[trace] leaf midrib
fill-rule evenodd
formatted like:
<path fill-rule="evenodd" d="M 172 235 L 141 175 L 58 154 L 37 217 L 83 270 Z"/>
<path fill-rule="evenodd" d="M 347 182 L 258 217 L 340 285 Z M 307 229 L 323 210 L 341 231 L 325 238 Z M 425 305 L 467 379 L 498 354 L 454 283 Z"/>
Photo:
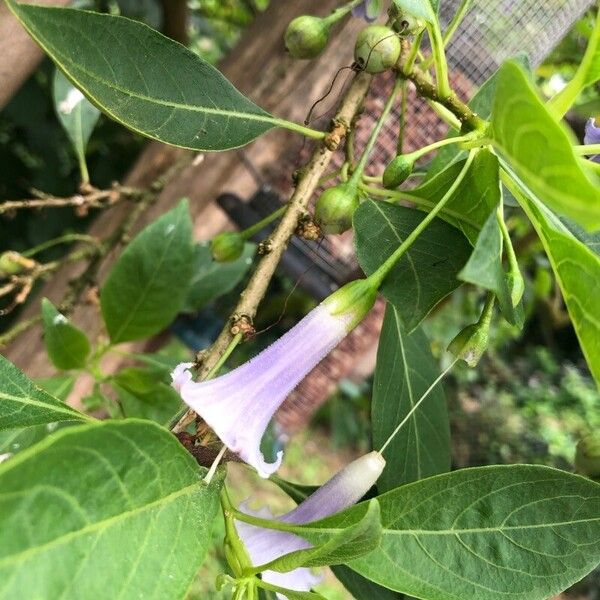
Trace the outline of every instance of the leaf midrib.
<path fill-rule="evenodd" d="M 198 481 L 147 504 L 118 514 L 85 526 L 75 531 L 69 532 L 43 544 L 33 547 L 3 559 L 0 559 L 0 568 L 2 568 L 27 559 L 49 549 L 63 544 L 92 532 L 108 528 L 112 525 L 137 515 L 168 504 L 180 497 L 192 492 L 202 484 Z M 3 498 L 0 493 L 0 500 Z"/>
<path fill-rule="evenodd" d="M 231 110 L 184 104 L 172 101 L 160 99 L 135 92 L 106 80 L 91 72 L 71 60 L 55 48 L 51 50 L 47 42 L 36 27 L 29 22 L 22 22 L 25 27 L 31 33 L 46 52 L 62 65 L 70 65 L 76 70 L 98 83 L 132 98 L 160 106 L 193 112 L 204 113 L 269 123 L 273 125 L 281 125 L 281 120 L 267 114 L 240 112 Z M 109 114 L 113 114 L 75 77 L 72 73 L 68 73 L 68 77 L 77 83 L 78 87 L 83 88 L 90 97 Z"/>
<path fill-rule="evenodd" d="M 409 376 L 408 367 L 401 326 L 400 323 L 400 317 L 396 308 L 393 307 L 394 318 L 402 357 L 404 375 L 407 387 L 410 406 L 409 411 L 413 409 L 415 404 L 414 399 L 412 381 L 411 377 Z M 417 411 L 414 411 L 410 419 L 413 423 L 415 439 L 417 475 L 419 481 L 422 477 L 420 437 L 417 418 Z"/>
<path fill-rule="evenodd" d="M 568 526 L 585 523 L 586 524 L 600 522 L 600 517 L 595 518 L 568 521 L 522 525 L 481 528 L 443 529 L 437 530 L 405 529 L 391 529 L 385 526 L 382 528 L 382 536 L 403 536 L 408 535 L 416 537 L 421 536 L 455 536 L 465 534 L 479 533 L 484 534 L 495 534 L 507 531 L 515 531 L 539 529 Z M 339 530 L 339 527 L 327 528 L 308 528 L 304 525 L 302 530 L 307 533 L 331 533 Z"/>
<path fill-rule="evenodd" d="M 75 418 L 90 418 L 68 407 L 62 407 L 56 404 L 46 403 L 29 397 L 25 399 L 10 395 L 4 392 L 0 392 L 0 399 L 14 402 L 28 406 L 38 406 L 49 410 L 53 412 L 57 412 L 70 415 Z"/>

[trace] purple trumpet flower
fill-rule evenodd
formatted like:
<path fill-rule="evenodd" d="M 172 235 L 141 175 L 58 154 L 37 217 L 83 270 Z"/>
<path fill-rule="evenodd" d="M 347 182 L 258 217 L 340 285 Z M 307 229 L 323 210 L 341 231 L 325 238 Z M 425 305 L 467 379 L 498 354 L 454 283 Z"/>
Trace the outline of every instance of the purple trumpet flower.
<path fill-rule="evenodd" d="M 281 463 L 283 452 L 278 452 L 276 461 L 270 464 L 266 462 L 260 450 L 260 443 L 267 426 L 276 411 L 288 395 L 309 372 L 358 324 L 374 304 L 376 291 L 369 279 L 353 281 L 342 287 L 326 299 L 279 339 L 251 360 L 223 376 L 203 382 L 194 382 L 189 369 L 192 363 L 184 363 L 177 366 L 172 374 L 172 385 L 180 394 L 185 403 L 201 416 L 229 449 L 236 453 L 246 462 L 255 467 L 261 477 L 267 478 L 278 469 Z"/>
<path fill-rule="evenodd" d="M 589 118 L 586 124 L 584 140 L 584 144 L 600 144 L 600 126 L 597 126 L 594 118 Z M 592 161 L 600 163 L 600 153 L 589 157 Z"/>
<path fill-rule="evenodd" d="M 385 460 L 380 453 L 374 451 L 350 463 L 293 510 L 276 519 L 280 521 L 300 525 L 319 520 L 339 512 L 359 501 L 375 483 L 385 467 Z M 263 528 L 240 521 L 235 521 L 236 529 L 245 546 L 253 566 L 264 565 L 288 553 L 312 547 L 310 543 L 297 535 L 286 532 Z M 322 579 L 314 574 L 307 568 L 301 567 L 285 573 L 268 570 L 263 571 L 261 575 L 263 580 L 274 585 L 296 591 L 308 591 Z M 248 514 L 268 519 L 274 518 L 268 508 L 264 507 L 255 512 L 249 510 L 243 504 L 239 509 Z M 280 600 L 285 597 L 281 594 L 276 594 Z"/>

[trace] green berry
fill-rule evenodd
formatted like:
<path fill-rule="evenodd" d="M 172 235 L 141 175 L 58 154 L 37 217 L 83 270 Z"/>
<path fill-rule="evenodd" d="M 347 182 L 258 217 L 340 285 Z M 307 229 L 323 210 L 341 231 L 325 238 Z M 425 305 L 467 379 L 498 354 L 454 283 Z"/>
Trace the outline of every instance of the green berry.
<path fill-rule="evenodd" d="M 330 26 L 325 20 L 317 17 L 304 15 L 296 18 L 291 21 L 288 26 L 284 36 L 285 46 L 291 56 L 297 59 L 309 59 L 314 58 L 320 54 L 327 44 L 329 38 Z"/>
<path fill-rule="evenodd" d="M 401 44 L 398 35 L 390 28 L 386 26 L 376 25 L 371 25 L 364 28 L 358 35 L 355 47 L 354 55 L 355 61 L 360 69 L 372 74 L 380 73 L 393 67 L 397 62 L 399 58 L 401 50 Z"/>
<path fill-rule="evenodd" d="M 425 29 L 425 22 L 421 19 L 419 19 L 407 13 L 403 13 L 395 19 L 391 27 L 401 36 L 416 35 Z"/>
<path fill-rule="evenodd" d="M 215 237 L 211 243 L 211 250 L 214 260 L 218 262 L 231 262 L 238 259 L 243 253 L 245 242 L 240 233 L 234 232 L 222 232 Z"/>
<path fill-rule="evenodd" d="M 414 162 L 405 155 L 399 155 L 394 158 L 386 167 L 383 174 L 383 184 L 386 189 L 395 189 L 405 181 L 409 177 L 413 170 Z"/>
<path fill-rule="evenodd" d="M 351 228 L 352 224 L 352 216 L 359 204 L 359 197 L 358 190 L 354 186 L 344 183 L 325 190 L 317 200 L 315 210 L 315 220 L 325 234 L 339 234 Z"/>

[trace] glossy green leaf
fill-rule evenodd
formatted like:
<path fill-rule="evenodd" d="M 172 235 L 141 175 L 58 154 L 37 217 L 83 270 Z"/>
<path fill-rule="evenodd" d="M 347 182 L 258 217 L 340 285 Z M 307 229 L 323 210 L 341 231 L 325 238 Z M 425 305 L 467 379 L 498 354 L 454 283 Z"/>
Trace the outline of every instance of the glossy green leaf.
<path fill-rule="evenodd" d="M 100 115 L 100 111 L 84 97 L 82 93 L 70 83 L 68 79 L 59 70 L 55 70 L 53 82 L 53 93 L 55 109 L 61 123 L 67 134 L 85 174 L 87 174 L 87 168 L 85 164 L 85 152 L 88 141 Z"/>
<path fill-rule="evenodd" d="M 192 227 L 187 201 L 181 201 L 177 206 L 148 226 L 128 245 L 111 270 L 101 291 L 101 301 L 102 313 L 112 342 L 117 343 L 144 338 L 157 333 L 170 324 L 182 307 L 188 292 L 193 265 Z"/>
<path fill-rule="evenodd" d="M 592 233 L 586 231 L 575 223 L 564 217 L 560 219 L 563 225 L 581 242 L 594 252 L 595 254 L 600 255 L 600 230 L 596 232 Z"/>
<path fill-rule="evenodd" d="M 0 431 L 0 462 L 2 462 L 2 456 L 6 459 L 38 442 L 58 429 L 65 426 L 70 426 L 79 421 L 61 421 L 57 422 L 51 422 L 40 425 L 35 425 L 24 428 L 7 429 Z M 75 376 L 63 374 L 36 380 L 34 384 L 55 398 L 64 402 L 72 390 L 75 380 Z"/>
<path fill-rule="evenodd" d="M 325 597 L 318 593 L 314 592 L 302 592 L 291 590 L 270 584 L 264 581 L 259 584 L 264 589 L 259 591 L 269 590 L 268 600 L 277 600 L 277 598 L 284 597 L 290 600 L 327 600 Z"/>
<path fill-rule="evenodd" d="M 361 505 L 361 509 L 353 514 L 353 519 L 348 519 L 344 524 L 339 523 L 322 537 L 318 546 L 289 553 L 275 560 L 268 564 L 268 569 L 280 572 L 286 572 L 302 566 L 307 567 L 316 567 L 343 563 L 365 554 L 376 548 L 381 538 L 381 523 L 379 506 L 377 500 L 371 500 Z M 298 532 L 302 532 L 306 528 L 312 531 L 319 530 L 319 522 L 293 528 Z"/>
<path fill-rule="evenodd" d="M 126 417 L 137 417 L 151 420 L 166 426 L 180 411 L 182 407 L 181 396 L 170 386 L 170 375 L 165 376 L 161 373 L 153 369 L 134 367 L 130 367 L 120 371 L 114 378 L 114 387 L 118 394 L 122 411 Z"/>
<path fill-rule="evenodd" d="M 382 10 L 383 6 L 383 0 L 368 0 L 365 4 L 365 13 L 368 19 L 373 20 L 377 18 L 380 14 Z"/>
<path fill-rule="evenodd" d="M 193 274 L 191 279 L 189 292 L 184 305 L 184 311 L 198 311 L 217 298 L 231 291 L 241 280 L 250 268 L 256 245 L 252 243 L 246 243 L 241 257 L 234 261 L 228 262 L 217 262 L 213 260 L 209 245 L 199 244 L 195 246 L 195 254 Z"/>
<path fill-rule="evenodd" d="M 395 306 L 405 328 L 410 331 L 418 325 L 438 302 L 460 285 L 456 275 L 468 259 L 471 247 L 468 241 L 460 231 L 440 219 L 434 219 L 390 272 L 381 288 L 381 292 L 391 304 Z M 425 215 L 420 211 L 388 203 L 369 200 L 362 203 L 354 215 L 355 239 L 359 263 L 367 275 L 373 273 L 393 252 L 421 221 Z"/>
<path fill-rule="evenodd" d="M 54 365 L 59 369 L 66 370 L 83 368 L 91 351 L 91 345 L 86 335 L 80 329 L 76 327 L 63 315 L 58 311 L 48 299 L 44 298 L 42 302 L 42 312 L 44 339 L 49 357 Z"/>
<path fill-rule="evenodd" d="M 437 13 L 439 9 L 439 0 L 393 0 L 393 2 L 397 8 L 411 15 L 424 20 L 430 23 L 435 23 L 437 20 Z"/>
<path fill-rule="evenodd" d="M 302 502 L 317 490 L 319 486 L 305 485 L 292 482 L 283 479 L 274 473 L 269 479 L 274 483 L 283 491 L 298 504 Z"/>
<path fill-rule="evenodd" d="M 439 375 L 438 365 L 431 354 L 428 339 L 419 327 L 409 334 L 404 330 L 397 310 L 388 304 L 379 343 L 371 409 L 373 448 L 379 449 Z M 438 384 L 402 428 L 385 451 L 386 466 L 377 483 L 378 490 L 383 492 L 413 481 L 448 471 L 450 467 L 450 427 L 443 388 Z"/>
<path fill-rule="evenodd" d="M 74 421 L 90 418 L 80 413 L 35 385 L 28 377 L 7 359 L 0 355 L 0 430 L 27 427 L 62 421 Z"/>
<path fill-rule="evenodd" d="M 583 89 L 597 82 L 600 78 L 600 14 L 598 14 L 584 55 L 574 76 L 568 84 L 548 102 L 548 107 L 559 119 L 569 110 Z"/>
<path fill-rule="evenodd" d="M 477 153 L 469 170 L 458 188 L 440 214 L 441 218 L 461 230 L 474 246 L 479 233 L 490 214 L 500 202 L 499 166 L 497 157 L 488 150 L 484 148 Z M 464 167 L 466 160 L 461 160 L 452 164 L 440 173 L 420 186 L 410 191 L 410 194 L 429 201 L 432 207 L 438 203 L 454 182 Z"/>
<path fill-rule="evenodd" d="M 489 216 L 479 235 L 474 249 L 468 261 L 458 276 L 461 280 L 493 292 L 496 296 L 503 314 L 510 323 L 522 326 L 524 317 L 522 307 L 513 308 L 506 275 L 504 271 L 502 262 L 503 244 L 502 235 L 495 210 Z"/>
<path fill-rule="evenodd" d="M 335 576 L 352 595 L 355 600 L 401 600 L 405 596 L 389 589 L 372 582 L 348 567 L 344 565 L 338 565 L 331 568 Z"/>
<path fill-rule="evenodd" d="M 281 123 L 241 94 L 220 72 L 184 46 L 166 37 L 142 23 L 118 16 L 65 8 L 53 8 L 20 4 L 10 0 L 7 4 L 29 33 L 73 83 L 97 106 L 107 115 L 138 133 L 169 144 L 199 150 L 223 150 L 242 146 Z"/>
<path fill-rule="evenodd" d="M 524 193 L 523 188 L 506 180 L 531 221 L 542 242 L 558 281 L 571 319 L 590 370 L 596 381 L 600 387 L 600 301 L 600 256 L 573 235 L 567 228 L 543 203 L 531 196 Z"/>
<path fill-rule="evenodd" d="M 500 69 L 493 109 L 491 133 L 495 147 L 501 152 L 522 181 L 538 198 L 558 213 L 573 219 L 588 229 L 600 228 L 600 186 L 591 180 L 583 170 L 579 158 L 575 155 L 572 145 L 572 138 L 564 127 L 554 119 L 540 99 L 524 70 L 515 62 L 508 62 Z"/>
<path fill-rule="evenodd" d="M 121 420 L 65 429 L 0 465 L 0 598 L 56 598 L 84 600 L 103 598 L 154 598 L 179 600 L 183 598 L 207 551 L 213 521 L 218 513 L 220 480 L 216 479 L 207 487 L 201 480 L 204 471 L 169 432 L 149 422 Z"/>
<path fill-rule="evenodd" d="M 494 99 L 498 80 L 499 70 L 497 70 L 480 87 L 468 103 L 468 106 L 478 115 L 487 121 L 491 116 Z M 466 151 L 461 149 L 457 144 L 452 144 L 443 147 L 438 150 L 435 157 L 428 166 L 427 173 L 425 177 L 426 182 L 449 165 L 460 158 L 466 156 Z M 521 65 L 527 71 L 531 70 L 528 55 L 524 53 L 521 53 L 516 55 L 511 59 Z M 450 129 L 447 137 L 456 137 L 460 133 Z"/>
<path fill-rule="evenodd" d="M 545 600 L 579 580 L 596 566 L 600 558 L 600 485 L 577 475 L 542 466 L 517 465 L 473 468 L 437 476 L 404 486 L 379 497 L 382 513 L 383 533 L 380 548 L 349 564 L 354 570 L 373 581 L 394 590 L 429 600 L 463 600 L 468 597 L 483 600 Z M 332 523 L 348 517 L 359 505 L 331 518 Z"/>
<path fill-rule="evenodd" d="M 31 446 L 63 426 L 70 426 L 77 421 L 60 421 L 31 426 L 24 428 L 7 429 L 0 431 L 0 462 Z M 71 391 L 75 381 L 75 377 L 71 375 L 58 375 L 50 377 L 36 380 L 35 384 L 50 395 L 64 402 Z"/>
<path fill-rule="evenodd" d="M 58 375 L 37 379 L 36 378 L 35 384 L 49 394 L 66 403 L 67 398 L 72 390 L 77 376 L 73 374 L 60 374 Z"/>

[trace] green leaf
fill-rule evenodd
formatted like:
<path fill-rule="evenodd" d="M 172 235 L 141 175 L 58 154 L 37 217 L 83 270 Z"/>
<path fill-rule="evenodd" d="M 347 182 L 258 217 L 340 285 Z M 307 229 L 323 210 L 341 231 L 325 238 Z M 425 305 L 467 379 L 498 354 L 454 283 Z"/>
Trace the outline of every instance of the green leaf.
<path fill-rule="evenodd" d="M 365 4 L 365 13 L 368 19 L 372 20 L 377 18 L 380 14 L 382 10 L 383 6 L 383 0 L 368 0 Z"/>
<path fill-rule="evenodd" d="M 208 487 L 200 478 L 205 472 L 169 432 L 150 423 L 139 421 L 108 422 L 65 429 L 0 465 L 0 598 L 58 598 L 82 600 L 104 598 L 145 598 L 183 599 L 210 543 L 212 524 L 218 512 L 220 481 L 215 479 Z"/>
<path fill-rule="evenodd" d="M 355 600 L 400 600 L 405 596 L 372 582 L 357 573 L 345 565 L 337 565 L 330 567 L 336 577 L 351 594 Z"/>
<path fill-rule="evenodd" d="M 305 485 L 299 484 L 285 480 L 275 474 L 271 475 L 270 480 L 274 483 L 283 491 L 298 504 L 302 502 L 316 491 L 319 486 Z"/>
<path fill-rule="evenodd" d="M 291 590 L 262 581 L 258 584 L 264 589 L 268 590 L 271 592 L 275 592 L 276 596 L 274 597 L 283 597 L 289 600 L 327 600 L 325 597 L 318 593 L 314 592 L 303 592 Z"/>
<path fill-rule="evenodd" d="M 438 367 L 431 353 L 428 339 L 420 328 L 415 329 L 410 335 L 403 329 L 398 311 L 388 304 L 379 343 L 371 409 L 373 447 L 379 449 L 439 375 Z M 449 470 L 451 458 L 449 421 L 444 393 L 441 386 L 436 386 L 398 433 L 385 451 L 386 466 L 377 483 L 378 490 L 387 491 L 404 484 Z"/>
<path fill-rule="evenodd" d="M 418 326 L 436 304 L 460 285 L 456 275 L 469 258 L 471 245 L 460 231 L 439 219 L 434 219 L 390 272 L 381 288 L 381 292 L 391 304 L 395 306 L 405 328 L 410 331 Z M 425 216 L 422 212 L 412 209 L 387 203 L 369 200 L 362 203 L 353 216 L 358 261 L 368 276 L 375 271 L 416 227 Z"/>
<path fill-rule="evenodd" d="M 600 230 L 596 232 L 592 233 L 586 231 L 575 223 L 563 217 L 560 220 L 565 227 L 581 242 L 584 244 L 596 254 L 600 256 Z"/>
<path fill-rule="evenodd" d="M 0 430 L 27 427 L 62 421 L 75 421 L 90 418 L 80 413 L 35 385 L 27 376 L 8 360 L 0 354 Z"/>
<path fill-rule="evenodd" d="M 506 183 L 517 198 L 531 221 L 542 242 L 558 281 L 571 319 L 590 370 L 596 381 L 600 387 L 600 301 L 600 256 L 575 237 L 550 210 L 545 207 L 543 203 L 523 191 L 524 187 L 505 178 Z"/>
<path fill-rule="evenodd" d="M 60 313 L 48 299 L 44 298 L 42 302 L 42 312 L 44 339 L 49 357 L 54 365 L 59 369 L 65 370 L 74 369 L 80 369 L 84 367 L 91 350 L 91 345 L 86 335 L 78 328 L 73 325 L 65 316 Z"/>
<path fill-rule="evenodd" d="M 168 425 L 181 409 L 182 405 L 181 397 L 170 385 L 170 376 L 164 377 L 162 373 L 152 369 L 135 367 L 131 367 L 121 370 L 115 377 L 113 386 L 118 393 L 121 406 L 124 413 L 127 417 L 137 417 L 152 420 L 163 425 Z"/>
<path fill-rule="evenodd" d="M 579 476 L 543 466 L 517 465 L 472 468 L 438 476 L 403 486 L 379 497 L 382 515 L 383 533 L 380 548 L 348 565 L 366 578 L 394 590 L 429 600 L 462 600 L 466 598 L 485 600 L 542 600 L 553 596 L 581 578 L 596 566 L 600 557 L 600 485 Z M 335 517 L 349 518 L 358 505 Z"/>
<path fill-rule="evenodd" d="M 483 119 L 488 120 L 491 115 L 498 79 L 500 69 L 498 69 L 484 82 L 471 99 L 468 104 L 471 109 Z M 443 147 L 438 150 L 436 156 L 428 166 L 427 173 L 425 177 L 426 181 L 455 161 L 466 155 L 466 151 L 461 149 L 457 144 L 452 144 Z M 526 71 L 530 70 L 528 55 L 524 53 L 519 53 L 511 59 L 521 65 Z M 460 133 L 450 129 L 447 137 L 457 137 Z"/>
<path fill-rule="evenodd" d="M 159 332 L 171 323 L 182 307 L 189 288 L 193 265 L 192 226 L 187 204 L 185 200 L 141 231 L 127 247 L 111 270 L 101 291 L 101 304 L 103 316 L 113 344 L 148 337 Z"/>
<path fill-rule="evenodd" d="M 72 85 L 69 81 L 59 70 L 55 70 L 53 84 L 53 94 L 56 113 L 72 144 L 83 172 L 87 175 L 87 168 L 85 160 L 85 152 L 88 141 L 100 115 L 100 111 L 83 96 L 79 90 Z"/>
<path fill-rule="evenodd" d="M 488 217 L 498 204 L 500 200 L 499 168 L 497 157 L 488 150 L 484 148 L 477 153 L 469 170 L 458 188 L 441 212 L 440 217 L 463 232 L 470 242 L 474 245 L 481 230 Z M 462 160 L 452 164 L 443 171 L 410 192 L 410 194 L 429 201 L 432 207 L 438 203 L 454 182 L 464 167 L 466 160 Z"/>
<path fill-rule="evenodd" d="M 326 535 L 320 535 L 320 542 L 317 546 L 292 552 L 274 560 L 268 564 L 268 569 L 280 572 L 287 572 L 299 567 L 317 567 L 343 563 L 365 554 L 376 548 L 381 538 L 381 529 L 380 512 L 377 500 L 373 500 L 361 504 L 361 509 L 353 514 L 353 518 L 343 522 L 337 522 Z M 295 530 L 301 534 L 307 529 L 313 532 L 319 529 L 319 521 L 305 526 L 296 526 Z"/>
<path fill-rule="evenodd" d="M 35 384 L 49 394 L 66 403 L 67 398 L 72 391 L 75 381 L 75 375 L 71 374 L 61 374 L 44 378 L 36 379 Z"/>
<path fill-rule="evenodd" d="M 588 229 L 600 228 L 600 187 L 590 179 L 584 171 L 572 147 L 572 138 L 564 127 L 554 119 L 538 96 L 523 69 L 515 62 L 507 62 L 500 70 L 494 103 L 491 134 L 495 145 L 505 157 L 525 185 L 541 200 L 556 212 L 571 218 Z"/>
<path fill-rule="evenodd" d="M 193 274 L 191 280 L 189 292 L 184 305 L 184 310 L 190 312 L 200 310 L 210 302 L 232 290 L 241 280 L 250 268 L 256 245 L 252 243 L 246 243 L 241 257 L 234 261 L 228 262 L 218 262 L 213 260 L 209 245 L 200 244 L 196 245 L 194 250 L 195 254 Z"/>
<path fill-rule="evenodd" d="M 493 292 L 498 299 L 500 307 L 505 317 L 509 322 L 522 327 L 524 316 L 521 305 L 516 308 L 513 307 L 506 275 L 502 266 L 503 239 L 496 213 L 494 210 L 489 216 L 479 235 L 474 250 L 465 266 L 457 276 L 462 280 Z"/>
<path fill-rule="evenodd" d="M 600 14 L 598 14 L 584 55 L 574 76 L 568 84 L 548 102 L 549 109 L 554 113 L 556 117 L 561 118 L 571 107 L 583 89 L 597 82 L 600 78 Z"/>
<path fill-rule="evenodd" d="M 21 428 L 9 429 L 0 431 L 0 463 L 2 454 L 7 458 L 31 446 L 63 426 L 71 426 L 76 421 L 62 421 L 57 423 L 48 423 Z M 50 377 L 36 380 L 35 384 L 50 395 L 64 402 L 71 391 L 75 381 L 75 377 L 71 375 L 58 375 Z"/>
<path fill-rule="evenodd" d="M 439 0 L 393 0 L 393 2 L 398 9 L 432 24 L 437 22 L 437 13 L 439 9 Z"/>
<path fill-rule="evenodd" d="M 97 106 L 110 117 L 129 128 L 148 137 L 173 145 L 198 150 L 225 150 L 245 145 L 281 122 L 257 106 L 238 91 L 220 72 L 184 46 L 166 37 L 142 23 L 118 16 L 65 8 L 52 8 L 22 4 L 9 0 L 8 6 L 34 39 L 73 83 Z"/>
<path fill-rule="evenodd" d="M 46 423 L 42 425 L 38 425 L 30 426 L 25 429 L 21 428 L 9 429 L 0 431 L 0 462 L 2 462 L 1 455 L 7 458 L 31 446 L 63 426 L 71 426 L 76 421 L 62 421 L 57 423 Z M 75 377 L 71 375 L 58 375 L 50 377 L 36 380 L 35 384 L 52 396 L 64 402 L 71 391 L 75 381 Z"/>

